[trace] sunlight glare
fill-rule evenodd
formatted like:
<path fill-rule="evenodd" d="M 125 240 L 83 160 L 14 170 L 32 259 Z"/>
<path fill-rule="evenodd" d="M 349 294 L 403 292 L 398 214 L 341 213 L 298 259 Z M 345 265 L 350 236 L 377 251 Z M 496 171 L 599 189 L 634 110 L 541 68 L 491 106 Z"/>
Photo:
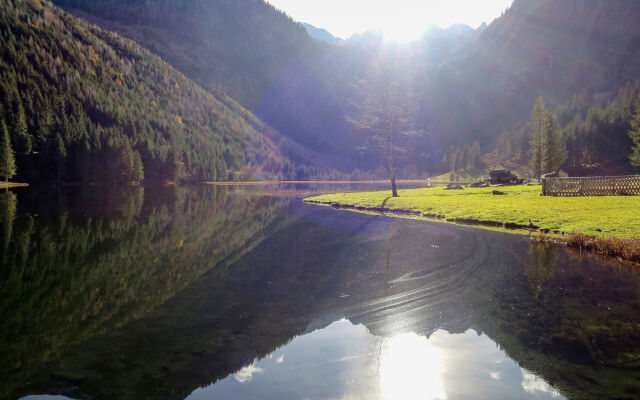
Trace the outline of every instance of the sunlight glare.
<path fill-rule="evenodd" d="M 401 22 L 397 23 L 393 23 L 393 19 L 389 21 L 391 22 L 380 27 L 381 34 L 386 42 L 394 42 L 402 44 L 408 43 L 419 38 L 421 34 L 425 32 L 425 28 L 413 25 L 404 24 Z"/>
<path fill-rule="evenodd" d="M 418 39 L 431 25 L 446 28 L 459 23 L 466 24 L 476 29 L 482 22 L 490 22 L 511 5 L 512 0 L 456 0 L 452 1 L 432 0 L 323 0 L 266 0 L 271 4 L 288 14 L 297 21 L 309 23 L 317 27 L 327 29 L 330 33 L 346 40 L 354 34 L 363 33 L 367 31 L 378 31 L 382 33 L 386 41 L 406 43 Z"/>
<path fill-rule="evenodd" d="M 380 361 L 379 371 L 380 377 L 380 388 L 383 400 L 443 400 L 447 398 L 442 377 L 444 372 L 442 350 L 430 344 L 427 338 L 413 333 L 405 333 L 384 340 Z"/>

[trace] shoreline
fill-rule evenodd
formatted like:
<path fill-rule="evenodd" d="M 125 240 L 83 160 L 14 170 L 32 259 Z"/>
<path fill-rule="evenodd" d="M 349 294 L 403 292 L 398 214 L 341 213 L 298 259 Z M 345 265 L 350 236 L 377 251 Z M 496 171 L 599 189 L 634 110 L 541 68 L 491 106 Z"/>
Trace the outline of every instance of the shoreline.
<path fill-rule="evenodd" d="M 333 204 L 304 200 L 305 203 L 320 206 L 329 207 L 340 210 L 387 217 L 458 225 L 471 228 L 482 229 L 518 235 L 529 235 L 532 240 L 547 241 L 565 245 L 577 250 L 583 250 L 607 258 L 615 258 L 620 261 L 631 262 L 636 266 L 640 266 L 640 239 L 601 238 L 579 233 L 574 233 L 567 235 L 546 232 L 546 230 L 535 229 L 535 227 L 523 226 L 495 221 L 483 221 L 468 219 L 449 220 L 436 215 L 425 215 L 411 210 L 356 207 L 348 205 Z M 531 233 L 539 233 L 538 237 L 531 237 Z"/>
<path fill-rule="evenodd" d="M 453 224 L 476 227 L 497 228 L 512 231 L 523 231 L 518 233 L 524 234 L 534 232 L 538 232 L 550 234 L 547 230 L 541 230 L 535 226 L 523 225 L 512 223 L 507 223 L 496 221 L 488 221 L 469 218 L 448 219 L 441 215 L 425 213 L 408 209 L 381 207 L 366 207 L 356 206 L 348 204 L 332 203 L 303 199 L 304 202 L 310 204 L 330 207 L 335 209 L 373 214 L 392 217 L 399 217 L 415 219 L 419 219 L 436 222 Z"/>
<path fill-rule="evenodd" d="M 335 209 L 389 217 L 453 224 L 474 228 L 496 231 L 512 234 L 527 235 L 537 234 L 536 240 L 546 240 L 564 244 L 569 247 L 600 255 L 606 258 L 614 258 L 640 265 L 640 235 L 626 237 L 606 236 L 605 232 L 598 236 L 574 230 L 569 232 L 560 229 L 556 230 L 540 227 L 530 221 L 526 224 L 506 220 L 473 218 L 461 211 L 459 216 L 453 217 L 444 213 L 428 212 L 426 206 L 403 207 L 393 204 L 387 205 L 388 197 L 379 205 L 363 204 L 368 196 L 372 196 L 380 193 L 371 192 L 367 193 L 349 193 L 349 198 L 341 201 L 335 197 L 346 197 L 340 194 L 316 196 L 303 199 L 304 203 L 334 208 Z M 475 209 L 484 207 L 481 201 L 465 200 L 473 203 L 467 206 Z M 451 196 L 457 196 L 453 192 Z"/>
<path fill-rule="evenodd" d="M 5 189 L 21 187 L 27 187 L 30 185 L 26 183 L 8 182 L 0 182 L 0 189 Z"/>

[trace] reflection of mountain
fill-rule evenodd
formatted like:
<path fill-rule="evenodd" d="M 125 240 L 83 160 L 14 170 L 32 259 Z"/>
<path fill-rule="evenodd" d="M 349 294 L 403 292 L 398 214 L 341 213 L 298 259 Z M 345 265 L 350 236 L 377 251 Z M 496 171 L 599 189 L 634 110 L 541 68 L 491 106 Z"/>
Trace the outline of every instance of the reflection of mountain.
<path fill-rule="evenodd" d="M 439 329 L 460 333 L 472 329 L 484 332 L 520 365 L 544 378 L 569 398 L 631 398 L 637 389 L 640 339 L 635 329 L 639 322 L 639 278 L 632 273 L 601 266 L 589 259 L 571 259 L 561 248 L 534 246 L 535 257 L 528 254 L 529 244 L 523 238 L 441 224 L 394 220 L 307 206 L 293 206 L 270 224 L 268 237 L 228 269 L 215 268 L 192 283 L 186 289 L 145 316 L 74 346 L 33 376 L 31 386 L 16 390 L 16 394 L 59 391 L 78 397 L 105 398 L 182 398 L 197 388 L 215 382 L 269 354 L 312 326 L 318 330 L 342 316 L 366 326 L 375 335 L 389 335 L 409 330 L 428 337 Z M 535 260 L 548 260 L 555 268 Z"/>
<path fill-rule="evenodd" d="M 614 270 L 600 265 L 592 259 L 572 259 L 561 248 L 532 242 L 527 260 L 527 241 L 505 238 L 497 235 L 480 241 L 472 236 L 464 247 L 450 249 L 452 262 L 439 264 L 424 264 L 421 269 L 395 279 L 395 288 L 356 312 L 356 321 L 364 324 L 376 334 L 387 335 L 400 330 L 409 330 L 428 336 L 440 328 L 459 334 L 471 328 L 486 334 L 520 365 L 542 377 L 569 398 L 633 398 L 640 390 L 640 335 L 637 330 L 640 307 L 640 280 L 636 273 Z M 473 258 L 463 253 L 471 247 Z M 417 234 L 408 230 L 404 237 Z M 410 261 L 413 255 L 400 256 Z"/>
<path fill-rule="evenodd" d="M 264 238 L 263 232 L 283 204 L 281 200 L 234 195 L 223 189 L 210 188 L 202 190 L 167 189 L 149 192 L 139 187 L 125 188 L 116 193 L 88 195 L 84 192 L 69 194 L 69 198 L 94 199 L 79 208 L 65 202 L 40 198 L 40 211 L 32 210 L 27 199 L 24 204 L 18 201 L 18 208 L 30 211 L 20 213 L 13 223 L 2 220 L 3 243 L 7 243 L 0 259 L 0 313 L 3 317 L 0 332 L 0 357 L 3 361 L 0 371 L 4 385 L 0 396 L 7 396 L 14 389 L 10 385 L 28 381 L 28 377 L 42 364 L 59 357 L 73 343 L 82 342 L 97 334 L 140 318 L 170 298 L 213 267 L 224 268 Z M 50 217 L 45 207 L 69 210 L 58 217 Z"/>

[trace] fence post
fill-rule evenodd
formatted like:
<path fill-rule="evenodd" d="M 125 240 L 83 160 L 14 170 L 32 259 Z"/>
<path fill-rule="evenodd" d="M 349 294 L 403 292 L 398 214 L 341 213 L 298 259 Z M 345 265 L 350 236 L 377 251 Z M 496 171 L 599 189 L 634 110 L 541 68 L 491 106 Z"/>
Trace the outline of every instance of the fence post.
<path fill-rule="evenodd" d="M 578 196 L 582 196 L 584 192 L 583 191 L 583 182 L 585 182 L 581 179 L 579 180 L 578 181 Z"/>

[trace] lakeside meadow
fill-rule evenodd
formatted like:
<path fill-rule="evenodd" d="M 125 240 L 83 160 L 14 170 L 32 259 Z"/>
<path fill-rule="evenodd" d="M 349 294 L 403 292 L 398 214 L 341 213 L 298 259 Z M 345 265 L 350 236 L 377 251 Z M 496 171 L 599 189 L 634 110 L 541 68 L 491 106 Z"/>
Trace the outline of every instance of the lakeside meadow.
<path fill-rule="evenodd" d="M 506 231 L 516 233 L 539 232 L 553 236 L 577 247 L 592 249 L 604 254 L 635 261 L 640 260 L 640 219 L 637 215 L 640 205 L 640 196 L 541 197 L 541 188 L 538 184 L 509 187 L 469 188 L 462 190 L 447 190 L 443 187 L 401 190 L 398 197 L 391 197 L 389 191 L 338 193 L 305 198 L 304 202 L 367 212 L 378 212 L 417 217 L 425 217 L 432 220 L 474 225 L 495 229 L 502 228 Z M 497 189 L 504 194 L 500 195 L 492 194 Z"/>

